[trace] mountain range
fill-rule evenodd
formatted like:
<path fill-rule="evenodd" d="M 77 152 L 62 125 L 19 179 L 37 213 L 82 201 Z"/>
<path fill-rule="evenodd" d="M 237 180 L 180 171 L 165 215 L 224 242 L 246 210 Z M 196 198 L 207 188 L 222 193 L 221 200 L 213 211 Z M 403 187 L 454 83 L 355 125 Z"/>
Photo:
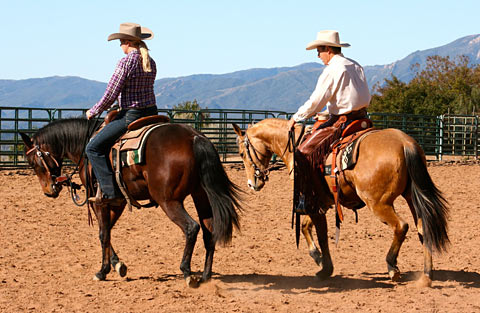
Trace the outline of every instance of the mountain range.
<path fill-rule="evenodd" d="M 315 86 L 317 79 L 324 67 L 318 63 L 307 63 L 292 67 L 270 68 L 260 68 L 244 70 L 231 73 L 215 75 L 211 74 L 202 74 L 173 78 L 163 78 L 155 81 L 155 91 L 158 108 L 170 108 L 179 103 L 196 99 L 202 108 L 275 110 L 293 112 L 309 97 Z M 18 80 L 0 80 L 0 106 L 18 107 L 79 108 L 88 108 L 101 98 L 106 87 L 106 83 L 75 77 L 63 77 L 56 76 L 52 77 Z M 385 65 L 363 66 L 371 89 L 376 83 L 381 84 L 393 74 L 406 83 L 416 75 L 411 66 L 418 63 L 421 69 L 425 66 L 427 57 L 432 55 L 449 56 L 453 58 L 460 55 L 465 55 L 469 57 L 471 64 L 480 64 L 480 34 L 460 38 L 446 45 L 426 50 L 413 52 L 403 59 Z"/>

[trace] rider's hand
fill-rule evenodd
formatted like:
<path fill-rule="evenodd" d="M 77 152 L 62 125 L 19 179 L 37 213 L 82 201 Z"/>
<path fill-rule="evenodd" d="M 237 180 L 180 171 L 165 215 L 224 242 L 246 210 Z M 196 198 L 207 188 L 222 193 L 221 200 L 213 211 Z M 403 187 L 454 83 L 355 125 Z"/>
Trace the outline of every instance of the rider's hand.
<path fill-rule="evenodd" d="M 289 131 L 293 129 L 294 129 L 294 127 L 296 123 L 294 119 L 292 117 L 288 122 L 287 127 Z"/>
<path fill-rule="evenodd" d="M 86 111 L 86 116 L 89 121 L 92 117 L 93 119 L 93 115 L 89 112 L 91 111 L 90 110 Z"/>

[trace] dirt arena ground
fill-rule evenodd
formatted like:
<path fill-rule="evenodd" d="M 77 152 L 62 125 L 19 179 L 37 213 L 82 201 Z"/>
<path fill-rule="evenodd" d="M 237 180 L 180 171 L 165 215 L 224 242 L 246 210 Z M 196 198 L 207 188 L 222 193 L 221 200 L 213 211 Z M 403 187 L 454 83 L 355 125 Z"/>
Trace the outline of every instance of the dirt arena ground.
<path fill-rule="evenodd" d="M 129 268 L 125 279 L 112 272 L 104 283 L 91 280 L 101 264 L 101 253 L 96 222 L 93 227 L 87 224 L 87 208 L 74 206 L 65 190 L 57 200 L 43 196 L 36 177 L 30 171 L 0 170 L 0 312 L 354 312 L 480 312 L 480 243 L 480 164 L 447 163 L 441 166 L 428 166 L 432 177 L 451 204 L 450 231 L 451 247 L 447 253 L 434 256 L 435 278 L 431 288 L 417 288 L 416 279 L 423 268 L 423 256 L 411 215 L 403 199 L 396 202 L 397 211 L 411 226 L 399 257 L 399 267 L 403 275 L 401 281 L 393 284 L 387 277 L 385 257 L 393 237 L 390 229 L 378 221 L 367 208 L 359 210 L 359 221 L 356 225 L 353 212 L 346 212 L 339 245 L 334 245 L 334 215 L 332 209 L 328 212 L 331 250 L 335 268 L 330 280 L 320 281 L 314 276 L 318 268 L 309 256 L 304 240 L 296 250 L 294 231 L 290 228 L 291 214 L 291 185 L 285 170 L 273 171 L 264 190 L 256 193 L 247 190 L 243 169 L 238 166 L 226 166 L 229 177 L 246 191 L 241 232 L 235 232 L 233 242 L 227 246 L 216 246 L 212 281 L 195 290 L 186 287 L 179 268 L 184 243 L 183 234 L 165 215 L 161 209 L 152 208 L 125 212 L 113 231 L 112 242 L 118 254 Z M 203 243 L 199 235 L 191 269 L 198 272 L 203 268 L 204 256 Z M 191 200 L 187 198 L 186 205 L 196 220 Z"/>

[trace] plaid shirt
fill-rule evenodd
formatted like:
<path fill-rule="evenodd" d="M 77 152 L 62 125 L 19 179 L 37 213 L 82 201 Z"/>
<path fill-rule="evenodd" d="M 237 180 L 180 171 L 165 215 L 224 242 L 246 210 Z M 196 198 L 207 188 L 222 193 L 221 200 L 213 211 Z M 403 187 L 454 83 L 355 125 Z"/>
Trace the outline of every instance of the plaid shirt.
<path fill-rule="evenodd" d="M 113 74 L 107 86 L 105 93 L 100 101 L 90 109 L 90 113 L 94 116 L 101 113 L 112 106 L 117 98 L 121 108 L 140 108 L 155 105 L 156 103 L 154 91 L 154 82 L 156 75 L 156 65 L 152 57 L 150 60 L 152 71 L 147 73 L 143 71 L 141 54 L 135 49 L 119 61 Z"/>

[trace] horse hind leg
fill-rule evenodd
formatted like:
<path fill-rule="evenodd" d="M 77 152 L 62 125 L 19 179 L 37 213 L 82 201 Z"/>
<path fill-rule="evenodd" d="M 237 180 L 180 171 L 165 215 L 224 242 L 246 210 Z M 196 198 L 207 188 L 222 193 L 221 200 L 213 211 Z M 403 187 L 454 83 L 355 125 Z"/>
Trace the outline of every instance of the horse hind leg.
<path fill-rule="evenodd" d="M 204 244 L 206 252 L 205 260 L 204 269 L 202 276 L 201 282 L 208 282 L 211 278 L 212 272 L 213 260 L 215 248 L 215 242 L 213 238 L 213 218 L 212 209 L 207 195 L 201 187 L 197 192 L 193 193 L 192 196 L 199 218 L 202 231 Z"/>
<path fill-rule="evenodd" d="M 423 247 L 424 261 L 424 269 L 423 276 L 419 280 L 420 283 L 428 287 L 431 286 L 432 281 L 433 277 L 433 267 L 432 254 L 430 250 L 426 246 L 423 239 L 423 233 L 422 220 L 418 218 L 410 195 L 403 195 L 410 209 L 412 215 L 414 219 L 415 225 L 416 225 L 419 239 Z"/>
<path fill-rule="evenodd" d="M 191 275 L 191 260 L 200 227 L 196 221 L 192 219 L 185 209 L 182 202 L 174 200 L 161 203 L 159 203 L 162 208 L 170 219 L 184 232 L 186 242 L 180 267 L 188 287 L 198 287 L 199 283 L 198 279 Z"/>
<path fill-rule="evenodd" d="M 311 218 L 307 215 L 308 216 L 305 216 L 302 222 L 301 229 L 308 246 L 310 256 L 313 258 L 316 263 L 316 264 L 320 266 L 322 262 L 322 255 L 317 247 L 314 242 L 313 237 L 312 231 L 313 225 Z"/>
<path fill-rule="evenodd" d="M 397 266 L 397 260 L 400 249 L 406 237 L 409 228 L 408 224 L 398 217 L 393 208 L 393 203 L 377 203 L 372 206 L 372 210 L 377 217 L 383 222 L 390 226 L 393 229 L 394 237 L 386 258 L 387 267 L 388 273 L 392 281 L 397 281 L 400 277 L 400 271 Z"/>

